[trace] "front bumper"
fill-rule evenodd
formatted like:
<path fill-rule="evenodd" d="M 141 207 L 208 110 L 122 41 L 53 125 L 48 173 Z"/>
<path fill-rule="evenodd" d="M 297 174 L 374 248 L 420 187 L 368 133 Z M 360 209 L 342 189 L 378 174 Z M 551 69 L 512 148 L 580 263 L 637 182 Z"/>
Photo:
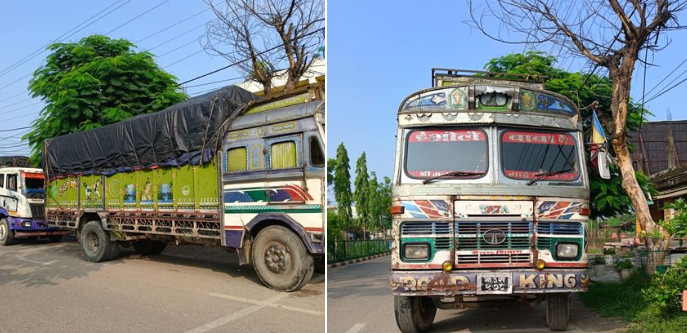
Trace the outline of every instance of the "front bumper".
<path fill-rule="evenodd" d="M 41 219 L 21 218 L 9 217 L 8 220 L 10 229 L 15 232 L 14 236 L 20 238 L 24 237 L 45 236 L 69 235 L 73 233 L 71 230 L 64 230 L 48 226 L 46 222 Z"/>
<path fill-rule="evenodd" d="M 496 271 L 491 270 L 459 271 L 446 272 L 442 271 L 392 271 L 390 279 L 393 294 L 399 296 L 442 296 L 447 297 L 461 295 L 494 294 L 500 295 L 572 292 L 586 292 L 589 281 L 588 271 L 584 269 L 548 269 L 541 271 L 534 269 L 518 269 L 520 270 Z M 503 291 L 484 291 L 480 282 L 482 277 L 509 277 L 509 288 Z"/>

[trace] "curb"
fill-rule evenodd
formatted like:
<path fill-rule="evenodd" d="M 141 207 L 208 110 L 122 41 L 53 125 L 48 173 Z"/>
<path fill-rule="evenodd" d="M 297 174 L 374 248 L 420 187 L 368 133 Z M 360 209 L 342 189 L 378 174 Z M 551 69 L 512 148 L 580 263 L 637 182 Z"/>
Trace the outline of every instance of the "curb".
<path fill-rule="evenodd" d="M 327 263 L 327 268 L 334 268 L 341 267 L 355 263 L 361 262 L 377 258 L 384 256 L 390 255 L 390 251 L 389 253 L 380 254 L 354 259 L 328 264 Z"/>

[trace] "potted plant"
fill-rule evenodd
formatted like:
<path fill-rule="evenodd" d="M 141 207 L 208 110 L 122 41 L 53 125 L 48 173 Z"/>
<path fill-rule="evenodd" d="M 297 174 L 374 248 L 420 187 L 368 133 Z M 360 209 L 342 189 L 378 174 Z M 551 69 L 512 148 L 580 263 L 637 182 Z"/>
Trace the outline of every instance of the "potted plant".
<path fill-rule="evenodd" d="M 604 248 L 603 251 L 604 256 L 605 264 L 610 265 L 614 264 L 613 263 L 613 256 L 616 253 L 615 248 Z"/>
<path fill-rule="evenodd" d="M 623 260 L 618 262 L 615 266 L 615 268 L 619 275 L 621 280 L 626 280 L 630 275 L 634 266 L 631 261 L 627 260 Z"/>
<path fill-rule="evenodd" d="M 593 260 L 593 266 L 596 277 L 600 277 L 604 275 L 606 266 L 604 258 L 600 256 L 595 256 Z"/>

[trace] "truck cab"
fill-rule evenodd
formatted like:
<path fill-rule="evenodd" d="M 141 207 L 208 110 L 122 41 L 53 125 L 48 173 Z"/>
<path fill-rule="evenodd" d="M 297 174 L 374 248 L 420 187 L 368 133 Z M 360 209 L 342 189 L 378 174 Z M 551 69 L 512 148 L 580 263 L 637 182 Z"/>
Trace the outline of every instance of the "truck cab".
<path fill-rule="evenodd" d="M 0 245 L 9 245 L 20 239 L 47 237 L 52 241 L 59 241 L 63 235 L 71 234 L 69 231 L 62 231 L 55 228 L 48 227 L 44 219 L 45 208 L 44 199 L 44 176 L 42 170 L 35 168 L 7 167 L 0 169 Z"/>

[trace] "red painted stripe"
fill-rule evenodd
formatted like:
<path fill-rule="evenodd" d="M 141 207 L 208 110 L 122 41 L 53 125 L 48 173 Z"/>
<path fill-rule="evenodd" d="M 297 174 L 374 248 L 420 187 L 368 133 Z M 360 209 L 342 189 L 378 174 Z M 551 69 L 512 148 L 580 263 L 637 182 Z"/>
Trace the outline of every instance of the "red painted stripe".
<path fill-rule="evenodd" d="M 324 228 L 307 228 L 306 226 L 305 230 L 311 232 L 323 232 L 324 230 Z"/>
<path fill-rule="evenodd" d="M 245 228 L 242 226 L 226 226 L 223 228 L 230 230 L 241 230 Z"/>
<path fill-rule="evenodd" d="M 502 142 L 513 143 L 545 144 L 558 145 L 568 145 L 572 146 L 576 144 L 573 137 L 568 134 L 556 133 L 558 134 L 548 133 L 522 132 L 513 131 L 503 133 Z"/>
<path fill-rule="evenodd" d="M 457 264 L 453 267 L 458 268 L 504 268 L 523 267 L 521 268 L 531 267 L 531 263 L 492 263 L 490 264 Z"/>
<path fill-rule="evenodd" d="M 547 268 L 588 268 L 588 263 L 553 263 L 547 262 L 546 265 Z"/>

